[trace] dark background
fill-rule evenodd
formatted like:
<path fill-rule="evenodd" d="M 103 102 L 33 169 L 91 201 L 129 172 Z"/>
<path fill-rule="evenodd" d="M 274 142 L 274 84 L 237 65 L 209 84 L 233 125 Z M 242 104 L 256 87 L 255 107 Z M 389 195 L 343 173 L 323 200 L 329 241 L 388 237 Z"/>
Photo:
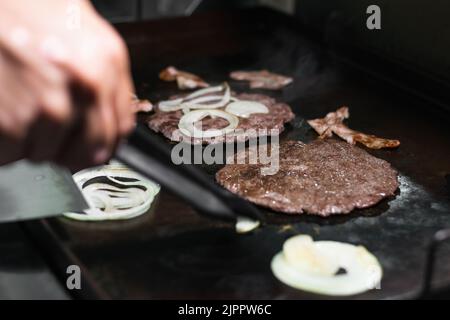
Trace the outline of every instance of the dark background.
<path fill-rule="evenodd" d="M 295 16 L 304 24 L 326 36 L 334 35 L 337 30 L 341 32 L 347 41 L 389 58 L 413 68 L 420 73 L 425 73 L 439 81 L 450 81 L 450 59 L 448 53 L 450 49 L 450 23 L 448 17 L 450 10 L 450 1 L 436 0 L 431 2 L 422 0 L 398 0 L 394 1 L 384 0 L 328 0 L 324 1 L 310 0 L 130 0 L 93 0 L 94 4 L 101 14 L 112 22 L 119 22 L 155 19 L 177 16 L 189 16 L 193 14 L 210 11 L 215 11 L 257 6 L 267 6 Z M 381 9 L 382 29 L 370 32 L 366 29 L 367 7 L 373 4 L 378 5 Z"/>
<path fill-rule="evenodd" d="M 183 16 L 188 16 L 195 13 L 203 12 L 263 5 L 267 5 L 284 9 L 284 11 L 288 11 L 293 12 L 293 7 L 295 0 L 213 0 L 153 0 L 149 1 L 141 0 L 94 0 L 93 2 L 97 9 L 107 18 L 113 22 L 135 21 L 141 19 L 154 19 L 166 17 Z"/>

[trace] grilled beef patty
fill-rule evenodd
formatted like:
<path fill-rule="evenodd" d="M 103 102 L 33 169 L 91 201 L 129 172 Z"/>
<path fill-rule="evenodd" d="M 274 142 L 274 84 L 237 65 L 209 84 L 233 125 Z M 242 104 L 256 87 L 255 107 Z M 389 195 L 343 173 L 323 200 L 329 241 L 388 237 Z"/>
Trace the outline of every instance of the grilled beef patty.
<path fill-rule="evenodd" d="M 348 213 L 355 208 L 364 208 L 374 205 L 384 198 L 393 195 L 399 185 L 397 179 L 397 171 L 386 161 L 376 158 L 360 148 L 332 139 L 323 140 L 319 139 L 309 144 L 304 144 L 298 141 L 288 141 L 280 144 L 280 162 L 279 171 L 273 175 L 261 175 L 262 164 L 229 164 L 217 172 L 216 177 L 218 184 L 250 201 L 277 211 L 293 214 L 307 213 L 323 216 Z M 253 153 L 257 150 L 248 150 Z"/>
<path fill-rule="evenodd" d="M 241 100 L 256 101 L 262 103 L 269 109 L 269 113 L 265 114 L 252 114 L 247 118 L 239 118 L 239 123 L 236 130 L 263 129 L 271 130 L 276 129 L 281 133 L 284 129 L 284 124 L 292 120 L 295 116 L 287 104 L 277 102 L 272 98 L 268 96 L 260 94 L 238 94 L 233 96 Z M 161 112 L 157 106 L 155 112 L 148 120 L 148 124 L 151 129 L 157 132 L 161 132 L 164 136 L 173 141 L 185 141 L 194 144 L 198 144 L 221 143 L 225 142 L 230 143 L 238 141 L 245 141 L 252 137 L 256 137 L 255 135 L 249 136 L 248 134 L 220 136 L 209 139 L 190 138 L 182 134 L 178 128 L 179 119 L 184 115 L 181 110 L 170 112 Z M 208 118 L 203 119 L 202 124 L 203 130 L 214 129 L 220 129 L 228 125 L 228 121 L 222 118 Z"/>

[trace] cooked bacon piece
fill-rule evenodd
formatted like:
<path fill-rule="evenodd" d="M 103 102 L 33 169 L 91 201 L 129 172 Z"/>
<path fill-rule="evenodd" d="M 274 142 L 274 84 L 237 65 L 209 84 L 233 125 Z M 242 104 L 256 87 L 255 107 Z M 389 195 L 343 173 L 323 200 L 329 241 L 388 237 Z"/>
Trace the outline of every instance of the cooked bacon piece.
<path fill-rule="evenodd" d="M 153 110 L 153 106 L 151 102 L 147 100 L 141 100 L 134 94 L 132 94 L 132 101 L 131 105 L 135 113 L 136 112 L 149 112 Z"/>
<path fill-rule="evenodd" d="M 230 77 L 235 80 L 246 81 L 250 81 L 250 88 L 261 88 L 273 90 L 277 90 L 281 89 L 291 83 L 293 80 L 292 78 L 270 72 L 266 70 L 262 70 L 260 71 L 235 71 L 230 73 Z"/>
<path fill-rule="evenodd" d="M 178 89 L 191 89 L 208 87 L 210 85 L 199 77 L 191 73 L 185 72 L 186 71 L 181 71 L 172 66 L 170 66 L 160 71 L 159 78 L 164 81 L 177 81 Z"/>
<path fill-rule="evenodd" d="M 362 143 L 367 147 L 372 149 L 393 148 L 400 146 L 400 141 L 381 138 L 353 130 L 343 124 L 344 119 L 349 117 L 348 107 L 341 107 L 335 112 L 328 113 L 325 118 L 310 120 L 308 122 L 320 136 L 320 138 L 332 137 L 333 133 L 351 144 L 356 144 L 356 142 Z"/>
<path fill-rule="evenodd" d="M 356 142 L 362 143 L 367 147 L 373 149 L 390 148 L 394 148 L 400 146 L 400 141 L 396 140 L 387 139 L 381 138 L 371 135 L 366 134 L 350 129 L 343 124 L 338 124 L 333 127 L 333 132 L 338 136 L 346 141 L 351 144 L 356 144 Z"/>
<path fill-rule="evenodd" d="M 339 108 L 336 112 L 331 112 L 326 115 L 325 118 L 320 118 L 307 121 L 319 134 L 321 138 L 330 137 L 332 136 L 332 132 L 331 127 L 334 125 L 342 123 L 344 119 L 348 119 L 349 115 L 348 107 L 343 107 Z"/>

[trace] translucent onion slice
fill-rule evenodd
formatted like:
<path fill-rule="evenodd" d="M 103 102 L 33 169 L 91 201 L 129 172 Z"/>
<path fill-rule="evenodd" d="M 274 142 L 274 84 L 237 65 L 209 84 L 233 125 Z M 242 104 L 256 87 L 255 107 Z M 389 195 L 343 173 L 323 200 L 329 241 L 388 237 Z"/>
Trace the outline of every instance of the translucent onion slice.
<path fill-rule="evenodd" d="M 312 238 L 307 235 L 299 235 L 286 240 L 283 246 L 283 252 L 286 262 L 304 272 L 321 275 L 333 275 L 338 271 L 339 267 L 335 262 L 328 259 L 326 255 L 321 254 L 321 252 L 317 250 L 316 246 Z"/>
<path fill-rule="evenodd" d="M 264 113 L 262 114 L 269 113 L 269 112 L 268 108 L 263 104 L 258 102 L 253 101 L 239 100 L 240 101 L 233 102 L 227 105 L 225 109 L 226 112 L 233 114 L 239 117 L 246 118 L 248 118 L 251 114 L 258 113 Z"/>
<path fill-rule="evenodd" d="M 194 98 L 212 93 L 219 92 L 224 90 L 224 85 L 217 85 L 219 86 L 215 86 L 202 89 L 195 91 L 184 98 L 185 101 L 190 100 Z"/>
<path fill-rule="evenodd" d="M 212 109 L 210 110 L 197 110 L 191 111 L 183 115 L 180 120 L 178 126 L 181 132 L 185 135 L 190 137 L 199 138 L 210 138 L 224 135 L 233 131 L 237 126 L 239 122 L 238 118 L 235 116 L 226 112 L 219 110 Z M 220 129 L 211 129 L 204 131 L 198 128 L 195 124 L 199 121 L 203 119 L 208 116 L 213 117 L 220 117 L 225 119 L 230 123 L 227 127 Z"/>
<path fill-rule="evenodd" d="M 240 234 L 248 233 L 254 230 L 260 226 L 260 221 L 251 219 L 247 217 L 239 216 L 237 219 L 235 229 L 236 227 L 236 232 Z"/>
<path fill-rule="evenodd" d="M 160 111 L 166 112 L 170 112 L 184 109 L 185 108 L 197 109 L 201 108 L 212 109 L 222 107 L 226 105 L 230 100 L 230 89 L 227 83 L 225 83 L 222 85 L 201 89 L 196 91 L 182 98 L 175 99 L 163 101 L 159 102 L 158 107 Z M 217 100 L 221 100 L 215 104 L 206 105 L 198 104 L 202 102 L 216 101 Z M 224 95 L 204 96 L 213 93 L 223 91 L 224 89 Z M 194 98 L 201 98 L 199 100 Z"/>
<path fill-rule="evenodd" d="M 224 96 L 216 95 L 207 95 L 209 96 L 204 96 L 193 99 L 187 102 L 184 102 L 183 105 L 196 104 L 201 104 L 207 102 L 219 101 L 223 99 Z M 229 96 L 229 101 L 239 101 L 237 98 Z"/>
<path fill-rule="evenodd" d="M 159 185 L 155 184 L 129 169 L 121 164 L 110 165 L 91 168 L 79 172 L 73 175 L 74 181 L 80 189 L 89 205 L 90 208 L 81 213 L 65 213 L 64 216 L 72 219 L 86 221 L 96 221 L 111 220 L 130 219 L 146 213 L 150 207 L 153 200 L 160 189 Z M 96 178 L 103 178 L 103 182 L 96 182 L 92 180 Z"/>
<path fill-rule="evenodd" d="M 218 99 L 213 100 L 209 97 L 208 96 L 202 97 L 188 101 L 189 102 L 184 102 L 181 104 L 182 108 L 185 107 L 192 109 L 213 109 L 220 108 L 226 106 L 229 102 L 231 97 L 230 88 L 226 82 L 224 85 L 225 91 L 224 95 L 221 98 L 219 102 L 206 104 L 201 104 L 201 102 L 205 102 L 214 101 Z"/>
<path fill-rule="evenodd" d="M 362 246 L 357 246 L 345 243 L 330 241 L 326 241 L 310 242 L 306 239 L 296 239 L 298 236 L 288 240 L 289 244 L 285 245 L 282 252 L 278 253 L 272 260 L 271 267 L 274 274 L 279 280 L 287 285 L 298 289 L 325 295 L 341 296 L 358 294 L 374 288 L 380 283 L 382 276 L 382 269 L 377 259 Z M 319 272 L 316 266 L 325 263 L 330 263 L 329 267 L 321 268 Z M 337 269 L 344 269 L 345 273 L 330 272 Z M 305 251 L 314 251 L 305 254 Z"/>
<path fill-rule="evenodd" d="M 176 99 L 164 101 L 159 102 L 158 105 L 159 110 L 163 111 L 164 112 L 170 112 L 179 110 L 183 107 L 180 107 L 182 102 L 183 102 L 183 99 L 179 98 L 181 99 Z"/>

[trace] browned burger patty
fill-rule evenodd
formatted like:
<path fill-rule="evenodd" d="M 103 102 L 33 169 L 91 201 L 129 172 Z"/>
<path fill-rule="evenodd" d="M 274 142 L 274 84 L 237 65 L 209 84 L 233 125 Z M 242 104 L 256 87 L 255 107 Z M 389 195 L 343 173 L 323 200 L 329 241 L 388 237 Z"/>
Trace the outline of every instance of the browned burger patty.
<path fill-rule="evenodd" d="M 374 205 L 384 198 L 393 195 L 398 187 L 397 172 L 389 163 L 373 156 L 361 149 L 344 142 L 329 139 L 323 140 L 319 139 L 307 145 L 297 141 L 288 141 L 280 144 L 280 164 L 279 171 L 273 175 L 262 176 L 260 170 L 265 165 L 259 164 L 229 164 L 216 173 L 216 180 L 228 190 L 250 201 L 277 211 L 293 214 L 305 213 L 327 216 L 334 214 L 345 214 L 356 208 L 364 208 Z"/>
<path fill-rule="evenodd" d="M 281 133 L 284 129 L 284 124 L 292 120 L 295 116 L 290 108 L 287 104 L 277 102 L 272 98 L 268 96 L 260 94 L 236 94 L 235 97 L 241 100 L 257 101 L 263 104 L 269 109 L 269 113 L 265 114 L 252 114 L 247 118 L 239 118 L 239 123 L 236 130 L 261 129 L 266 129 L 269 131 L 275 129 Z M 243 141 L 248 140 L 250 136 L 246 134 L 234 136 L 229 135 L 225 136 L 221 136 L 209 139 L 204 139 L 190 138 L 183 135 L 178 128 L 179 119 L 184 115 L 181 110 L 170 112 L 161 112 L 157 106 L 155 112 L 149 119 L 148 124 L 151 129 L 157 132 L 161 132 L 166 137 L 173 141 L 189 141 L 194 144 L 201 144 Z M 209 117 L 202 120 L 203 130 L 214 129 L 219 129 L 228 125 L 227 120 L 220 118 L 211 118 Z"/>

